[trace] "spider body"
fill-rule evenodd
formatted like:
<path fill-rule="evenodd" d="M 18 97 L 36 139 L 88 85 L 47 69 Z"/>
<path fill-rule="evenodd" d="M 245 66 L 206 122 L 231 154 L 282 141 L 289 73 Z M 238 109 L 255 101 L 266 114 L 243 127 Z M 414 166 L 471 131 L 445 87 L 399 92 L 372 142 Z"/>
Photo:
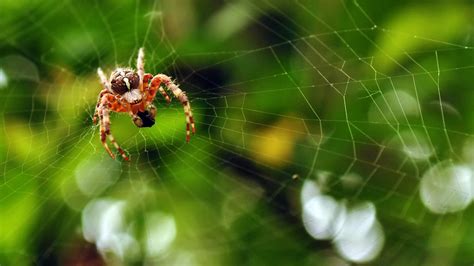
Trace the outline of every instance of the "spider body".
<path fill-rule="evenodd" d="M 154 113 L 151 111 L 146 110 L 142 112 L 141 111 L 137 112 L 138 117 L 141 119 L 142 123 L 140 127 L 152 127 L 155 123 L 155 117 L 156 113 Z"/>
<path fill-rule="evenodd" d="M 189 142 L 190 138 L 190 132 L 195 133 L 195 126 L 189 101 L 185 92 L 180 89 L 171 79 L 168 75 L 160 74 L 154 75 L 144 72 L 144 53 L 143 48 L 140 48 L 137 61 L 137 71 L 130 68 L 117 68 L 111 74 L 110 79 L 106 78 L 101 68 L 98 68 L 98 74 L 103 87 L 99 94 L 93 120 L 95 124 L 99 118 L 100 128 L 100 136 L 101 142 L 105 149 L 112 158 L 116 158 L 107 145 L 106 139 L 107 135 L 110 141 L 120 153 L 125 160 L 129 160 L 122 148 L 117 143 L 111 133 L 109 112 L 128 113 L 137 127 L 152 127 L 155 123 L 156 107 L 152 104 L 158 91 L 166 100 L 169 104 L 171 100 L 165 90 L 165 87 L 175 97 L 180 101 L 183 106 L 186 120 L 186 141 Z"/>

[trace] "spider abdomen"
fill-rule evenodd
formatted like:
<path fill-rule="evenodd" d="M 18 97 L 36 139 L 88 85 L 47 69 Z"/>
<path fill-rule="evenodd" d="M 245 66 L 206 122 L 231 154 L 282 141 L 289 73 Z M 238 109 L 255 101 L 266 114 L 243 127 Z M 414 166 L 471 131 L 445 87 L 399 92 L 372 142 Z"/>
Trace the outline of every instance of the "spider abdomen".
<path fill-rule="evenodd" d="M 111 87 L 114 92 L 121 95 L 138 88 L 140 82 L 140 78 L 136 72 L 131 69 L 127 68 L 119 68 L 115 70 L 114 70 L 111 75 L 110 80 Z"/>
<path fill-rule="evenodd" d="M 138 111 L 140 112 L 137 112 L 137 116 L 142 120 L 142 123 L 140 127 L 152 127 L 155 123 L 155 117 L 152 113 L 147 110 L 143 111 L 145 112 Z"/>

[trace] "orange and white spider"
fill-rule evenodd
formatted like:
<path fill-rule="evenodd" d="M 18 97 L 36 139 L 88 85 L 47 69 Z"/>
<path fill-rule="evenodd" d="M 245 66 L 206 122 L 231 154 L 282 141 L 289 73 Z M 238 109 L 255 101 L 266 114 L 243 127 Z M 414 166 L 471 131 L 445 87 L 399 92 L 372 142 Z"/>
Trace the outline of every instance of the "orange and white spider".
<path fill-rule="evenodd" d="M 131 117 L 134 124 L 138 127 L 152 127 L 155 123 L 156 107 L 152 104 L 158 90 L 169 104 L 171 100 L 162 85 L 172 93 L 183 105 L 186 119 L 186 141 L 189 142 L 190 138 L 190 132 L 195 133 L 195 127 L 190 104 L 186 94 L 173 82 L 169 76 L 162 74 L 158 74 L 154 76 L 144 71 L 144 50 L 140 47 L 137 62 L 137 71 L 130 68 L 118 68 L 113 71 L 108 81 L 101 68 L 98 68 L 98 72 L 103 88 L 100 92 L 93 119 L 95 125 L 98 117 L 100 124 L 100 138 L 103 146 L 110 156 L 114 159 L 115 157 L 108 146 L 106 140 L 107 136 L 124 159 L 128 161 L 129 159 L 123 150 L 118 144 L 111 133 L 110 126 L 111 123 L 109 115 L 110 111 L 128 113 Z"/>

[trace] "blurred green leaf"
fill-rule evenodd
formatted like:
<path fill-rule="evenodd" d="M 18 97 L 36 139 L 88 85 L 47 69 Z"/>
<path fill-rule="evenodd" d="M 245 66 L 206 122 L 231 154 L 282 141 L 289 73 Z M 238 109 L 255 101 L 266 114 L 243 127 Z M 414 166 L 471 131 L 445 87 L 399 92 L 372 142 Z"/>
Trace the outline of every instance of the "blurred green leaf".
<path fill-rule="evenodd" d="M 402 64 L 406 61 L 413 63 L 408 59 L 407 54 L 411 54 L 419 49 L 430 49 L 435 48 L 447 43 L 457 43 L 456 40 L 461 39 L 466 32 L 466 25 L 468 25 L 472 16 L 469 6 L 453 3 L 446 5 L 440 5 L 436 3 L 422 5 L 410 6 L 394 14 L 384 23 L 376 42 L 377 46 L 373 53 L 374 59 L 374 65 L 380 72 L 388 72 L 397 67 L 397 64 Z"/>

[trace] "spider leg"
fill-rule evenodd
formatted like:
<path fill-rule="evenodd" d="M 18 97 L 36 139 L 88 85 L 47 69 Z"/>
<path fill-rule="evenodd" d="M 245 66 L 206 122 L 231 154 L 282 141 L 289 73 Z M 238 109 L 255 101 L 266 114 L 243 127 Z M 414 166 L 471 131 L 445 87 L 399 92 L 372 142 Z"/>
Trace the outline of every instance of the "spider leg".
<path fill-rule="evenodd" d="M 160 86 L 162 82 L 173 94 L 181 103 L 183 105 L 184 111 L 186 118 L 186 141 L 189 142 L 190 138 L 190 132 L 195 133 L 195 126 L 191 108 L 189 101 L 185 92 L 180 89 L 171 79 L 170 77 L 163 74 L 159 74 L 154 76 L 151 82 L 150 93 L 154 89 Z"/>
<path fill-rule="evenodd" d="M 139 76 L 140 80 L 140 88 L 144 82 L 144 50 L 142 46 L 139 50 L 138 54 L 137 63 L 137 72 Z"/>
<path fill-rule="evenodd" d="M 158 88 L 159 92 L 160 92 L 167 102 L 168 104 L 171 103 L 171 99 L 170 98 L 163 88 L 160 86 L 158 86 Z"/>
<path fill-rule="evenodd" d="M 97 124 L 97 119 L 99 115 L 99 109 L 98 109 L 100 105 L 101 101 L 101 99 L 105 93 L 108 93 L 108 91 L 107 89 L 103 89 L 99 94 L 98 99 L 95 110 L 93 118 L 93 123 L 96 124 Z"/>
<path fill-rule="evenodd" d="M 129 159 L 126 155 L 123 149 L 120 147 L 111 133 L 110 126 L 111 122 L 110 121 L 109 110 L 116 112 L 127 112 L 128 110 L 124 103 L 123 103 L 117 98 L 113 95 L 109 93 L 105 93 L 101 98 L 100 104 L 98 108 L 98 112 L 100 120 L 101 143 L 111 157 L 111 158 L 115 159 L 114 155 L 111 151 L 106 142 L 106 137 L 108 136 L 111 142 L 119 152 L 124 159 L 124 160 L 128 161 Z"/>
<path fill-rule="evenodd" d="M 115 159 L 115 155 L 112 152 L 108 146 L 106 141 L 107 129 L 106 129 L 110 123 L 109 118 L 108 110 L 105 108 L 101 108 L 99 111 L 100 121 L 101 119 L 100 128 L 100 136 L 101 142 L 103 146 L 109 155 L 112 159 Z"/>
<path fill-rule="evenodd" d="M 168 103 L 172 102 L 170 98 L 164 89 L 160 86 L 162 81 L 161 80 L 157 78 L 158 79 L 152 79 L 151 85 L 148 90 L 148 92 L 146 98 L 146 102 L 149 103 L 153 102 L 153 101 L 156 96 L 157 91 L 159 91 Z M 145 74 L 148 75 L 152 75 L 150 74 Z"/>
<path fill-rule="evenodd" d="M 112 92 L 110 85 L 104 73 L 101 68 L 98 68 L 97 71 L 99 77 L 101 81 L 103 88 L 109 91 L 110 92 Z"/>
<path fill-rule="evenodd" d="M 115 147 L 119 152 L 123 158 L 124 160 L 129 161 L 129 159 L 122 148 L 121 148 L 115 140 L 115 139 L 111 133 L 109 131 L 108 137 L 109 135 L 109 139 Z M 114 158 L 113 156 L 112 158 Z"/>
<path fill-rule="evenodd" d="M 148 73 L 146 73 L 143 78 L 143 83 L 141 89 L 142 92 L 147 92 L 149 88 L 149 81 L 152 79 L 153 75 Z"/>

